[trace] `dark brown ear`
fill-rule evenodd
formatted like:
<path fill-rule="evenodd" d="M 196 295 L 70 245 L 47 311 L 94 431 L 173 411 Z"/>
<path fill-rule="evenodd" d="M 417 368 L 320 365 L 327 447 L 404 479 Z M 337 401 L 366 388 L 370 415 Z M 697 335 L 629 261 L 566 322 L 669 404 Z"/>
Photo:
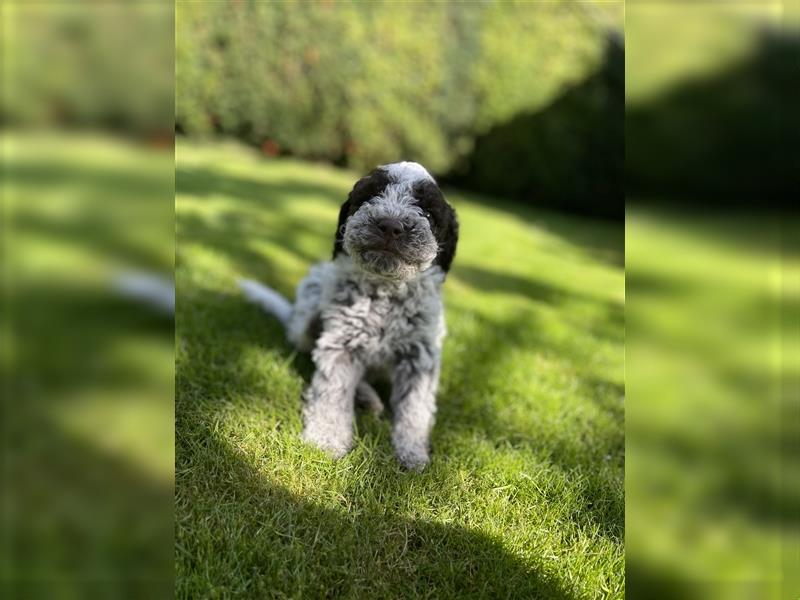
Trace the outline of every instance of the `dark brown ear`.
<path fill-rule="evenodd" d="M 380 168 L 376 168 L 366 176 L 358 180 L 349 194 L 347 199 L 340 209 L 335 238 L 333 257 L 335 258 L 340 254 L 346 254 L 343 244 L 344 238 L 344 229 L 348 217 L 356 211 L 365 202 L 383 193 L 389 182 L 388 175 L 386 171 Z"/>
<path fill-rule="evenodd" d="M 340 254 L 346 254 L 343 245 L 345 224 L 350 212 L 350 208 L 351 204 L 350 197 L 347 198 L 349 199 L 345 201 L 340 208 L 336 232 L 335 237 L 335 241 L 333 253 L 333 258 L 336 258 Z"/>
<path fill-rule="evenodd" d="M 434 181 L 425 180 L 414 184 L 414 195 L 419 206 L 433 214 L 432 229 L 438 243 L 438 254 L 433 264 L 438 265 L 447 273 L 455 256 L 459 232 L 459 226 L 455 211 L 447 201 L 438 185 Z"/>
<path fill-rule="evenodd" d="M 445 220 L 444 226 L 438 238 L 439 244 L 439 252 L 434 262 L 438 265 L 447 273 L 455 256 L 459 233 L 459 226 L 455 210 L 448 204 L 447 216 Z"/>

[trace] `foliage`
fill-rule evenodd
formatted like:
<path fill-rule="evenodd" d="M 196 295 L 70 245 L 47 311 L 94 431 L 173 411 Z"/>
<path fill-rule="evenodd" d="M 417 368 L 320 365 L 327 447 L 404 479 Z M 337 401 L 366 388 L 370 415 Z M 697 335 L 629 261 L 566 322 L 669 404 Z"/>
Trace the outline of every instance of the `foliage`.
<path fill-rule="evenodd" d="M 571 3 L 430 3 L 422 13 L 416 3 L 191 3 L 177 5 L 177 124 L 187 134 L 227 133 L 264 146 L 270 152 L 282 151 L 307 158 L 323 159 L 361 169 L 403 158 L 415 159 L 441 175 L 449 171 L 472 152 L 476 136 L 518 114 L 542 109 L 568 85 L 582 80 L 602 62 L 606 38 L 580 7 Z"/>
<path fill-rule="evenodd" d="M 630 107 L 626 116 L 626 179 L 629 190 L 639 195 L 640 200 L 668 194 L 675 202 L 750 209 L 754 206 L 780 207 L 795 194 L 794 181 L 798 166 L 797 150 L 800 145 L 800 87 L 796 85 L 800 35 L 767 30 L 756 33 L 750 53 L 704 78 L 688 78 L 661 95 Z"/>
<path fill-rule="evenodd" d="M 391 450 L 388 419 L 359 414 L 357 444 L 347 457 L 335 462 L 300 441 L 300 394 L 312 371 L 309 357 L 292 351 L 278 322 L 244 300 L 236 286 L 237 277 L 257 278 L 289 296 L 311 263 L 330 255 L 338 209 L 357 173 L 286 159 L 266 159 L 233 143 L 200 145 L 181 141 L 177 149 L 178 309 L 176 327 L 176 597 L 433 597 L 620 598 L 624 596 L 623 253 L 622 226 L 550 214 L 495 197 L 481 199 L 448 189 L 448 198 L 459 212 L 462 235 L 458 255 L 444 288 L 448 327 L 431 466 L 421 474 L 400 470 Z"/>
<path fill-rule="evenodd" d="M 174 116 L 174 41 L 174 12 L 170 3 L 107 3 L 101 8 L 80 3 L 5 2 L 2 7 L 4 34 L 0 39 L 0 51 L 3 55 L 3 85 L 0 89 L 0 125 L 43 126 L 60 125 L 103 128 L 141 133 L 168 132 L 172 129 Z"/>
<path fill-rule="evenodd" d="M 579 84 L 568 89 L 543 110 L 519 114 L 477 138 L 474 151 L 465 162 L 465 166 L 449 176 L 448 180 L 457 185 L 489 193 L 499 193 L 516 199 L 566 210 L 622 220 L 624 213 L 624 132 L 622 126 L 624 118 L 624 54 L 620 43 L 609 40 L 603 65 L 597 72 Z"/>

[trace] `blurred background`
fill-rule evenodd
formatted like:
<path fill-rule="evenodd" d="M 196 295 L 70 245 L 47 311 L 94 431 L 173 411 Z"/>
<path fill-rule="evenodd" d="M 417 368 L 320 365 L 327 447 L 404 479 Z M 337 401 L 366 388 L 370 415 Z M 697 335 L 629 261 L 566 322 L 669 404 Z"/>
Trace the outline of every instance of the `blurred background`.
<path fill-rule="evenodd" d="M 239 138 L 270 156 L 290 155 L 365 171 L 382 164 L 408 158 L 422 163 L 442 181 L 466 189 L 497 194 L 538 206 L 615 219 L 623 218 L 623 157 L 624 59 L 621 2 L 558 2 L 535 5 L 522 2 L 430 3 L 421 11 L 405 3 L 322 2 L 306 3 L 179 3 L 177 9 L 176 82 L 176 131 L 193 139 L 218 135 Z"/>
<path fill-rule="evenodd" d="M 0 5 L 2 26 L 0 112 L 2 155 L 2 342 L 2 446 L 0 596 L 7 598 L 57 598 L 172 597 L 174 480 L 172 271 L 174 250 L 173 74 L 173 8 L 170 4 L 4 2 Z"/>
<path fill-rule="evenodd" d="M 785 208 L 794 201 L 800 144 L 797 2 L 632 2 L 626 5 L 626 394 L 626 585 L 631 598 L 797 598 L 799 593 L 800 491 L 798 441 L 798 275 L 796 212 Z"/>
<path fill-rule="evenodd" d="M 450 186 L 503 196 L 521 204 L 619 221 L 623 216 L 623 188 L 626 192 L 626 551 L 628 595 L 645 598 L 796 598 L 800 552 L 798 297 L 797 220 L 790 210 L 798 166 L 797 4 L 776 1 L 680 3 L 628 0 L 624 18 L 621 3 L 566 2 L 537 5 L 508 3 L 430 4 L 423 20 L 400 4 L 189 2 L 171 3 L 43 3 L 3 0 L 2 9 L 2 352 L 0 362 L 3 383 L 2 592 L 7 598 L 172 595 L 173 475 L 173 325 L 169 303 L 174 247 L 174 134 L 201 151 L 218 138 L 236 138 L 266 158 L 287 155 L 361 170 L 409 156 L 423 162 Z"/>

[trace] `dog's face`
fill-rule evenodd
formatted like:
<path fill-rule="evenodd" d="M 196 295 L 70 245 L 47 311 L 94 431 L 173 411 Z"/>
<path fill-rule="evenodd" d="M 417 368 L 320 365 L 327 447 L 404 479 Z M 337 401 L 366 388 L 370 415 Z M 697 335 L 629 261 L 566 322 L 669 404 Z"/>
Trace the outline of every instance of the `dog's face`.
<path fill-rule="evenodd" d="M 397 281 L 407 281 L 434 265 L 438 265 L 447 273 L 454 256 L 458 237 L 458 225 L 455 212 L 447 202 L 435 181 L 421 165 L 411 162 L 402 162 L 379 167 L 357 182 L 340 210 L 334 253 L 334 257 L 343 252 L 350 256 L 358 267 L 369 273 Z"/>

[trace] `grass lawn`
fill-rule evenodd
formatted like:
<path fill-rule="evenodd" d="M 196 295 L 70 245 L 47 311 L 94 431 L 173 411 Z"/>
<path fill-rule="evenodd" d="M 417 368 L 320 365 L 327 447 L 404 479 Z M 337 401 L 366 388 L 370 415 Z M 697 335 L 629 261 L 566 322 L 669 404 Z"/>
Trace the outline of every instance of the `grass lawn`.
<path fill-rule="evenodd" d="M 0 301 L 0 379 L 3 383 L 3 415 L 0 419 L 2 454 L 0 493 L 2 544 L 0 551 L 0 597 L 64 599 L 105 597 L 148 598 L 173 597 L 173 325 L 171 317 L 122 296 L 112 284 L 117 275 L 133 270 L 168 274 L 173 264 L 172 154 L 106 136 L 62 133 L 5 132 L 2 138 L 2 187 L 3 292 Z"/>
<path fill-rule="evenodd" d="M 448 328 L 431 465 L 422 473 L 403 472 L 392 455 L 388 419 L 358 415 L 356 445 L 350 454 L 336 463 L 301 441 L 300 395 L 313 370 L 308 356 L 292 352 L 277 321 L 246 302 L 237 290 L 236 279 L 250 276 L 288 295 L 313 262 L 330 257 L 338 208 L 359 174 L 304 162 L 263 158 L 237 144 L 179 145 L 177 150 L 176 481 L 176 588 L 178 597 L 512 597 L 621 598 L 624 594 L 624 321 L 623 226 L 563 217 L 503 201 L 445 190 L 461 220 L 461 239 L 454 267 L 445 286 Z"/>
<path fill-rule="evenodd" d="M 630 596 L 649 597 L 655 587 L 673 598 L 711 600 L 717 598 L 795 598 L 800 587 L 797 564 L 800 553 L 800 478 L 788 475 L 800 472 L 800 426 L 797 397 L 800 356 L 797 333 L 800 266 L 795 249 L 797 221 L 763 213 L 704 213 L 666 206 L 645 208 L 630 204 L 626 216 L 627 330 L 626 353 L 628 403 L 626 412 L 627 472 L 627 589 Z"/>

